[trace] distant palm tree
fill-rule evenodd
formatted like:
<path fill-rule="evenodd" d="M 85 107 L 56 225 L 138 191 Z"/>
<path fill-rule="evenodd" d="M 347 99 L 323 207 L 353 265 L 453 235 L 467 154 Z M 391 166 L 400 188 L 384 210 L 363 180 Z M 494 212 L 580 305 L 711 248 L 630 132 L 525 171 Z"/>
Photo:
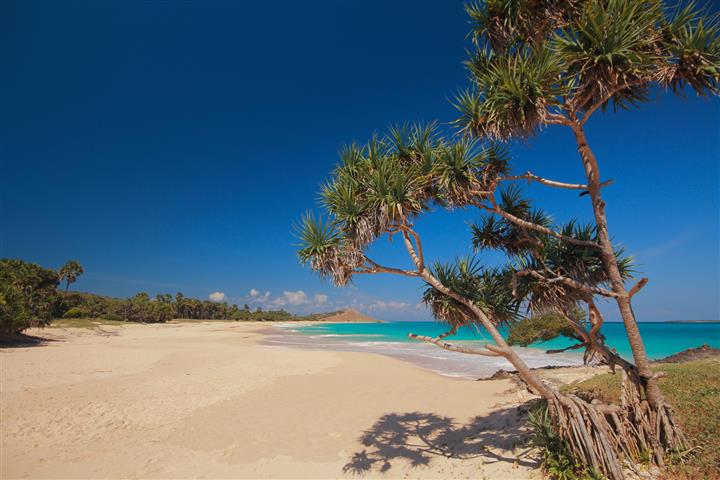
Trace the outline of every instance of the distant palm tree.
<path fill-rule="evenodd" d="M 66 292 L 68 289 L 70 284 L 75 282 L 79 276 L 84 273 L 84 269 L 78 261 L 73 260 L 69 261 L 60 268 L 58 272 L 59 279 L 66 282 Z"/>

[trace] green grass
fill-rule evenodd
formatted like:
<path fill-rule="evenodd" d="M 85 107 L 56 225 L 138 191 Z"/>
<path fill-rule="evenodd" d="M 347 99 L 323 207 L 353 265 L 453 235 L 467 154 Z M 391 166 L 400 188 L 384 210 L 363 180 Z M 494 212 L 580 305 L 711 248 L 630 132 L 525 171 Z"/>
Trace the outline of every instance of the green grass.
<path fill-rule="evenodd" d="M 699 360 L 681 364 L 656 364 L 655 368 L 668 374 L 659 380 L 659 386 L 675 410 L 679 421 L 695 446 L 699 447 L 695 455 L 683 463 L 672 466 L 666 472 L 665 479 L 720 479 L 720 421 L 720 360 Z M 606 401 L 618 402 L 620 392 L 620 375 L 603 374 L 583 382 L 565 387 L 567 391 L 590 393 L 593 397 Z"/>

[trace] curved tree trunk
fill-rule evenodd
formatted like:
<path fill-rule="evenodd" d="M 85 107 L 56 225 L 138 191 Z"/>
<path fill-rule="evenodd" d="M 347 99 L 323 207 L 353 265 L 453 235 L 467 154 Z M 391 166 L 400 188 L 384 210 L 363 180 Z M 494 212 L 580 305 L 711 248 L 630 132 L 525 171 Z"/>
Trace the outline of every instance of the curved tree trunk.
<path fill-rule="evenodd" d="M 588 144 L 582 123 L 573 118 L 572 128 L 588 182 L 588 189 L 591 199 L 603 263 L 610 281 L 625 328 L 635 364 L 632 368 L 623 365 L 623 370 L 626 380 L 623 384 L 624 405 L 636 428 L 647 431 L 638 436 L 647 436 L 645 450 L 651 452 L 655 463 L 660 466 L 664 466 L 664 455 L 668 449 L 683 450 L 687 448 L 687 443 L 681 430 L 675 421 L 673 411 L 665 401 L 657 383 L 659 376 L 652 371 L 646 351 L 631 304 L 632 293 L 627 290 L 623 281 L 609 234 L 604 201 L 602 197 L 600 173 L 597 160 Z"/>
<path fill-rule="evenodd" d="M 611 480 L 621 480 L 625 478 L 625 468 L 636 470 L 636 462 L 647 451 L 659 452 L 656 432 L 652 427 L 659 424 L 664 425 L 665 436 L 676 442 L 684 440 L 680 431 L 676 427 L 668 410 L 648 408 L 648 402 L 636 402 L 636 398 L 630 399 L 625 407 L 589 403 L 573 395 L 564 395 L 552 386 L 545 384 L 507 343 L 485 311 L 473 302 L 444 285 L 425 267 L 419 236 L 407 227 L 402 233 L 406 248 L 417 269 L 416 274 L 437 290 L 467 307 L 490 334 L 496 346 L 486 345 L 483 350 L 454 347 L 442 340 L 456 332 L 457 326 L 447 333 L 435 338 L 421 337 L 410 333 L 410 338 L 429 341 L 445 349 L 490 356 L 502 356 L 515 367 L 521 379 L 536 393 L 547 401 L 551 415 L 560 435 L 567 443 L 576 458 L 589 467 L 605 475 Z M 602 342 L 597 342 L 597 334 L 602 323 L 602 317 L 589 299 L 593 324 L 590 334 L 585 333 L 583 338 L 608 361 L 612 360 L 632 372 L 637 372 L 636 367 L 609 350 Z M 640 392 L 635 383 L 628 382 L 627 395 Z M 642 378 L 636 373 L 627 377 L 637 379 Z M 414 237 L 417 247 L 413 246 L 410 235 Z"/>
<path fill-rule="evenodd" d="M 555 388 L 544 383 L 506 342 L 494 324 L 482 309 L 469 300 L 449 289 L 423 268 L 420 276 L 438 290 L 455 299 L 469 308 L 495 341 L 496 347 L 486 346 L 487 354 L 481 351 L 456 348 L 442 340 L 456 331 L 456 327 L 447 334 L 434 338 L 421 337 L 410 333 L 410 338 L 428 341 L 449 350 L 493 356 L 501 356 L 508 360 L 516 369 L 521 379 L 537 394 L 543 397 L 547 402 L 555 425 L 577 459 L 613 480 L 625 479 L 624 466 L 633 466 L 633 459 L 637 458 L 634 437 L 625 431 L 632 426 L 619 407 L 593 405 L 575 396 L 562 394 Z"/>
<path fill-rule="evenodd" d="M 554 423 L 560 436 L 564 439 L 575 458 L 596 471 L 601 473 L 611 480 L 620 480 L 626 478 L 625 468 L 636 470 L 635 462 L 648 448 L 644 447 L 648 441 L 644 422 L 641 429 L 636 429 L 634 419 L 630 415 L 632 411 L 619 406 L 590 403 L 573 395 L 564 395 L 552 386 L 545 384 L 514 351 L 506 343 L 493 323 L 481 309 L 472 302 L 459 296 L 442 285 L 432 276 L 428 275 L 428 282 L 435 282 L 452 296 L 472 310 L 497 343 L 497 347 L 486 346 L 484 350 L 451 345 L 442 340 L 456 332 L 457 326 L 449 332 L 434 338 L 410 334 L 408 338 L 430 342 L 448 350 L 464 353 L 504 357 L 517 369 L 519 377 L 537 394 L 546 400 Z M 605 352 L 600 349 L 592 349 L 597 352 Z"/>

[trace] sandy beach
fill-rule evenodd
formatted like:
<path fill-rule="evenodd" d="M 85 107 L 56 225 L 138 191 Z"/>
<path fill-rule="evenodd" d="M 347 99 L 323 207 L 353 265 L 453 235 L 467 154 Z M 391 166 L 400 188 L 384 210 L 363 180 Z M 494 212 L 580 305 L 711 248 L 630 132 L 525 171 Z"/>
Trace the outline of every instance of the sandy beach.
<path fill-rule="evenodd" d="M 95 330 L 52 328 L 27 332 L 50 340 L 43 345 L 1 350 L 2 437 L 0 466 L 2 478 L 471 478 L 512 479 L 541 478 L 536 459 L 521 442 L 525 433 L 517 406 L 528 397 L 509 380 L 481 381 L 447 378 L 393 358 L 363 353 L 302 350 L 258 345 L 268 324 L 211 322 L 150 325 L 104 326 Z"/>

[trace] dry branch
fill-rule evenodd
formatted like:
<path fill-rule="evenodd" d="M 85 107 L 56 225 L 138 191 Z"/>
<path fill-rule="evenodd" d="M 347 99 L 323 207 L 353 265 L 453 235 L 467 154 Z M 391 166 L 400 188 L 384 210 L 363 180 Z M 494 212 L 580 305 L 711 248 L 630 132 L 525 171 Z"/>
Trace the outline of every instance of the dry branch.
<path fill-rule="evenodd" d="M 488 349 L 479 349 L 461 346 L 448 343 L 441 340 L 442 336 L 437 337 L 433 337 L 418 335 L 409 332 L 408 338 L 422 341 L 434 344 L 446 350 L 462 353 L 494 357 L 504 356 L 502 354 Z"/>

